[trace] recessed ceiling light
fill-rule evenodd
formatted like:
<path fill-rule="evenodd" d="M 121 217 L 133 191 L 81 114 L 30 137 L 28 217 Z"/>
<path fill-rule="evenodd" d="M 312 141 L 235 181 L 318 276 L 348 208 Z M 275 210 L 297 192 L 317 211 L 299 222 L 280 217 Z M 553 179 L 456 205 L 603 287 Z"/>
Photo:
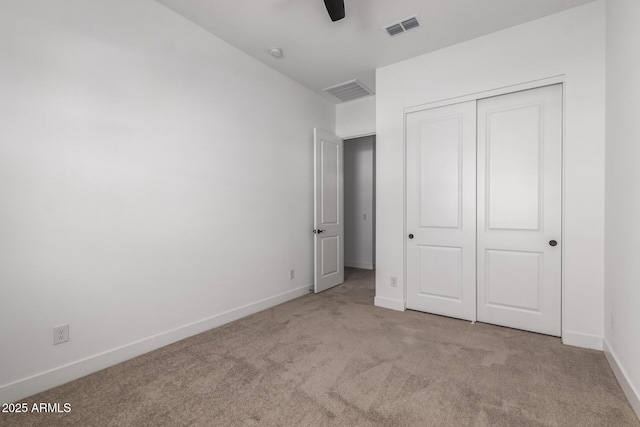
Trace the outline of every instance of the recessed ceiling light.
<path fill-rule="evenodd" d="M 282 49 L 274 47 L 275 48 L 270 48 L 268 51 L 270 55 L 276 58 L 281 58 L 283 57 L 283 53 Z"/>

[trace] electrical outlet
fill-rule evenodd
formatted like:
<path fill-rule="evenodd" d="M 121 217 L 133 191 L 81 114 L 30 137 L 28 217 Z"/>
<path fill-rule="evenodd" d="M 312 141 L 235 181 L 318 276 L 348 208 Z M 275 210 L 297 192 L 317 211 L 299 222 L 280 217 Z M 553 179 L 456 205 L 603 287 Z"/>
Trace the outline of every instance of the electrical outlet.
<path fill-rule="evenodd" d="M 295 272 L 294 269 L 290 269 L 289 272 L 289 279 L 292 280 L 293 280 L 295 276 Z"/>
<path fill-rule="evenodd" d="M 398 286 L 397 281 L 397 277 L 393 276 L 391 276 L 390 281 L 390 286 L 392 287 L 396 287 Z"/>
<path fill-rule="evenodd" d="M 613 313 L 610 318 L 611 328 L 612 331 L 616 330 L 615 329 L 615 319 Z"/>
<path fill-rule="evenodd" d="M 366 222 L 367 218 L 367 214 L 365 212 L 362 216 L 364 221 L 365 220 Z"/>
<path fill-rule="evenodd" d="M 69 340 L 69 326 L 68 324 L 57 327 L 54 327 L 53 334 L 53 344 L 55 345 L 70 341 Z"/>

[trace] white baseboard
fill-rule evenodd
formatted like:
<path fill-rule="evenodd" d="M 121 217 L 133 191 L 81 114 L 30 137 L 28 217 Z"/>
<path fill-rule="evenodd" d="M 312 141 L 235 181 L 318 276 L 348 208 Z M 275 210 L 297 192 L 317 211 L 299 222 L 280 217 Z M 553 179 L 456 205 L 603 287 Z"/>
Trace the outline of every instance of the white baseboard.
<path fill-rule="evenodd" d="M 405 302 L 398 300 L 386 298 L 376 296 L 374 300 L 374 304 L 375 306 L 389 309 L 399 311 L 405 311 L 406 309 Z"/>
<path fill-rule="evenodd" d="M 603 337 L 594 335 L 586 334 L 575 332 L 563 330 L 562 333 L 562 344 L 585 348 L 599 350 L 601 351 L 603 348 Z"/>
<path fill-rule="evenodd" d="M 309 284 L 284 293 L 236 308 L 187 325 L 183 326 L 80 360 L 0 387 L 0 403 L 10 403 L 88 375 L 133 358 L 181 340 L 198 334 L 302 296 L 310 293 Z"/>
<path fill-rule="evenodd" d="M 603 340 L 604 353 L 614 373 L 630 404 L 635 412 L 637 417 L 640 419 L 640 391 L 630 382 L 625 369 L 619 362 L 618 358 L 611 348 L 606 339 Z"/>
<path fill-rule="evenodd" d="M 357 262 L 345 261 L 344 263 L 345 267 L 357 268 L 359 269 L 374 270 L 374 264 L 370 263 Z"/>

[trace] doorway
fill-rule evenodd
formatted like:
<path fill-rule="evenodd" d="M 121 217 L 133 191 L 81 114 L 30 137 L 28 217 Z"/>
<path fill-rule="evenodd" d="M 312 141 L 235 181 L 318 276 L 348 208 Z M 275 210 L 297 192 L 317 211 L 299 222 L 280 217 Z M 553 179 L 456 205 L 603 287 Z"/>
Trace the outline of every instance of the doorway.
<path fill-rule="evenodd" d="M 344 267 L 375 270 L 375 135 L 349 139 L 345 141 L 329 132 L 315 128 L 314 133 L 314 280 L 313 292 L 318 293 L 340 284 L 344 281 Z"/>
<path fill-rule="evenodd" d="M 375 270 L 375 135 L 361 137 L 344 140 L 344 266 L 368 270 Z"/>

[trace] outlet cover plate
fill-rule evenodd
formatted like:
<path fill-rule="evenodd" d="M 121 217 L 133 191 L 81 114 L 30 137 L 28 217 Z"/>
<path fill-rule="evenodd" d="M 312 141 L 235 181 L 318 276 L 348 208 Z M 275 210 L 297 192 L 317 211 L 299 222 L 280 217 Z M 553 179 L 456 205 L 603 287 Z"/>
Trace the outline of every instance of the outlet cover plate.
<path fill-rule="evenodd" d="M 53 344 L 55 345 L 70 341 L 69 340 L 69 324 L 65 324 L 65 325 L 54 327 L 53 334 Z"/>

